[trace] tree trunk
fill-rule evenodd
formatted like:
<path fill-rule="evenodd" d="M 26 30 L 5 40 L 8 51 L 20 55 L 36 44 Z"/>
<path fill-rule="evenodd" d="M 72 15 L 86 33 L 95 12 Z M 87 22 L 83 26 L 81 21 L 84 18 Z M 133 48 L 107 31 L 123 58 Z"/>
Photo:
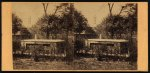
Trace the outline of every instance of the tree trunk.
<path fill-rule="evenodd" d="M 111 36 L 112 40 L 113 39 L 114 33 L 112 31 Z"/>
<path fill-rule="evenodd" d="M 46 38 L 49 39 L 49 31 L 47 29 Z"/>

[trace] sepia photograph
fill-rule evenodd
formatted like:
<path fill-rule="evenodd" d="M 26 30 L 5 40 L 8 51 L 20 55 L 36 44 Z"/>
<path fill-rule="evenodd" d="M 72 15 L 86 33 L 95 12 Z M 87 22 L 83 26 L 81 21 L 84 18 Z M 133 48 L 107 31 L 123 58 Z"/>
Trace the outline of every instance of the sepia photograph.
<path fill-rule="evenodd" d="M 137 10 L 137 3 L 92 3 L 94 4 L 87 3 L 83 3 L 79 5 L 78 3 L 12 3 L 12 29 L 13 63 L 13 68 L 16 69 L 39 69 L 44 70 L 42 69 L 55 70 L 119 70 L 136 70 L 137 68 Z"/>
<path fill-rule="evenodd" d="M 13 70 L 38 70 L 67 71 L 65 70 L 74 71 L 87 71 L 114 70 L 129 70 L 133 71 L 138 70 L 139 55 L 138 52 L 140 53 L 138 43 L 139 43 L 138 36 L 139 38 L 138 11 L 139 13 L 138 7 L 139 3 L 129 2 L 92 2 L 94 3 L 84 2 L 79 3 L 77 2 L 11 2 L 11 12 L 12 10 L 11 17 L 11 35 L 12 41 L 11 39 L 12 51 L 12 62 Z"/>

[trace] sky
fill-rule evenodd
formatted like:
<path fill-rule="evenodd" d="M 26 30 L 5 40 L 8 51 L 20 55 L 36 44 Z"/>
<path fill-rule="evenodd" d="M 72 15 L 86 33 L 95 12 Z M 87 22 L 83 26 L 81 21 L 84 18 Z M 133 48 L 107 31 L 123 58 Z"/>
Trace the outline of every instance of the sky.
<path fill-rule="evenodd" d="M 23 26 L 27 27 L 28 28 L 32 26 L 33 25 L 35 25 L 38 20 L 38 19 L 44 15 L 44 8 L 41 2 L 16 2 L 12 3 L 12 12 L 16 14 L 19 18 L 21 18 L 23 22 Z M 108 3 L 104 2 L 93 2 L 89 3 L 87 2 L 83 2 L 81 3 L 74 3 L 74 7 L 86 17 L 88 21 L 88 23 L 91 27 L 95 27 L 96 25 L 100 24 L 105 17 L 108 16 L 109 12 L 109 10 Z M 49 2 L 48 8 L 47 9 L 47 13 L 50 14 L 54 13 L 56 6 L 57 6 L 61 3 L 51 2 Z M 113 6 L 112 13 L 114 14 L 118 14 L 121 9 L 121 6 L 125 4 L 126 3 L 121 3 L 117 2 L 119 3 L 114 3 L 114 8 Z"/>

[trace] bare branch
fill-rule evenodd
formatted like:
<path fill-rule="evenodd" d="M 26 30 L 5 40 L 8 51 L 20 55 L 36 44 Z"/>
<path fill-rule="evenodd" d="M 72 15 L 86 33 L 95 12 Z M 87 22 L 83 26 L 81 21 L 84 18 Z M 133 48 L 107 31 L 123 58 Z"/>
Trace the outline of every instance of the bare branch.
<path fill-rule="evenodd" d="M 46 6 L 46 10 L 47 10 L 48 4 L 47 2 Z"/>
<path fill-rule="evenodd" d="M 111 7 L 111 12 L 112 14 L 112 9 L 114 5 L 114 2 Z"/>
<path fill-rule="evenodd" d="M 111 15 L 110 3 L 108 3 L 110 13 Z"/>
<path fill-rule="evenodd" d="M 112 9 L 114 5 L 114 2 L 112 5 L 109 3 L 108 3 L 110 14 L 111 16 L 112 14 Z"/>
<path fill-rule="evenodd" d="M 42 3 L 44 8 L 45 15 L 47 15 L 47 13 L 46 10 L 47 12 L 48 2 L 45 6 L 45 3 Z"/>
<path fill-rule="evenodd" d="M 118 15 L 120 15 L 122 12 L 124 8 L 125 7 L 122 7 Z"/>
<path fill-rule="evenodd" d="M 45 10 L 45 4 L 43 2 L 42 4 L 44 8 L 44 12 Z"/>
<path fill-rule="evenodd" d="M 55 15 L 57 12 L 59 8 L 57 7 L 53 15 Z"/>

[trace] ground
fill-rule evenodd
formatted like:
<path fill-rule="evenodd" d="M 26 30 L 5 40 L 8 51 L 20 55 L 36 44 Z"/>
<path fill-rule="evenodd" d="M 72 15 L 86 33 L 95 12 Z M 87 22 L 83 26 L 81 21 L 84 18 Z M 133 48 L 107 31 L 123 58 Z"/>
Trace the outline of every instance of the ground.
<path fill-rule="evenodd" d="M 35 61 L 28 58 L 29 59 L 22 59 L 18 58 L 20 59 L 14 59 L 13 66 L 14 64 L 14 69 L 17 70 L 136 70 L 137 68 L 136 63 L 132 63 L 132 64 L 128 62 L 114 61 L 116 62 L 112 61 L 107 61 L 109 62 L 103 61 L 97 61 L 96 58 L 83 58 L 77 59 L 70 63 L 71 64 L 66 64 L 66 62 L 65 61 L 57 60 L 59 61 L 52 60 L 54 61 L 48 61 L 50 60 L 35 62 Z"/>

